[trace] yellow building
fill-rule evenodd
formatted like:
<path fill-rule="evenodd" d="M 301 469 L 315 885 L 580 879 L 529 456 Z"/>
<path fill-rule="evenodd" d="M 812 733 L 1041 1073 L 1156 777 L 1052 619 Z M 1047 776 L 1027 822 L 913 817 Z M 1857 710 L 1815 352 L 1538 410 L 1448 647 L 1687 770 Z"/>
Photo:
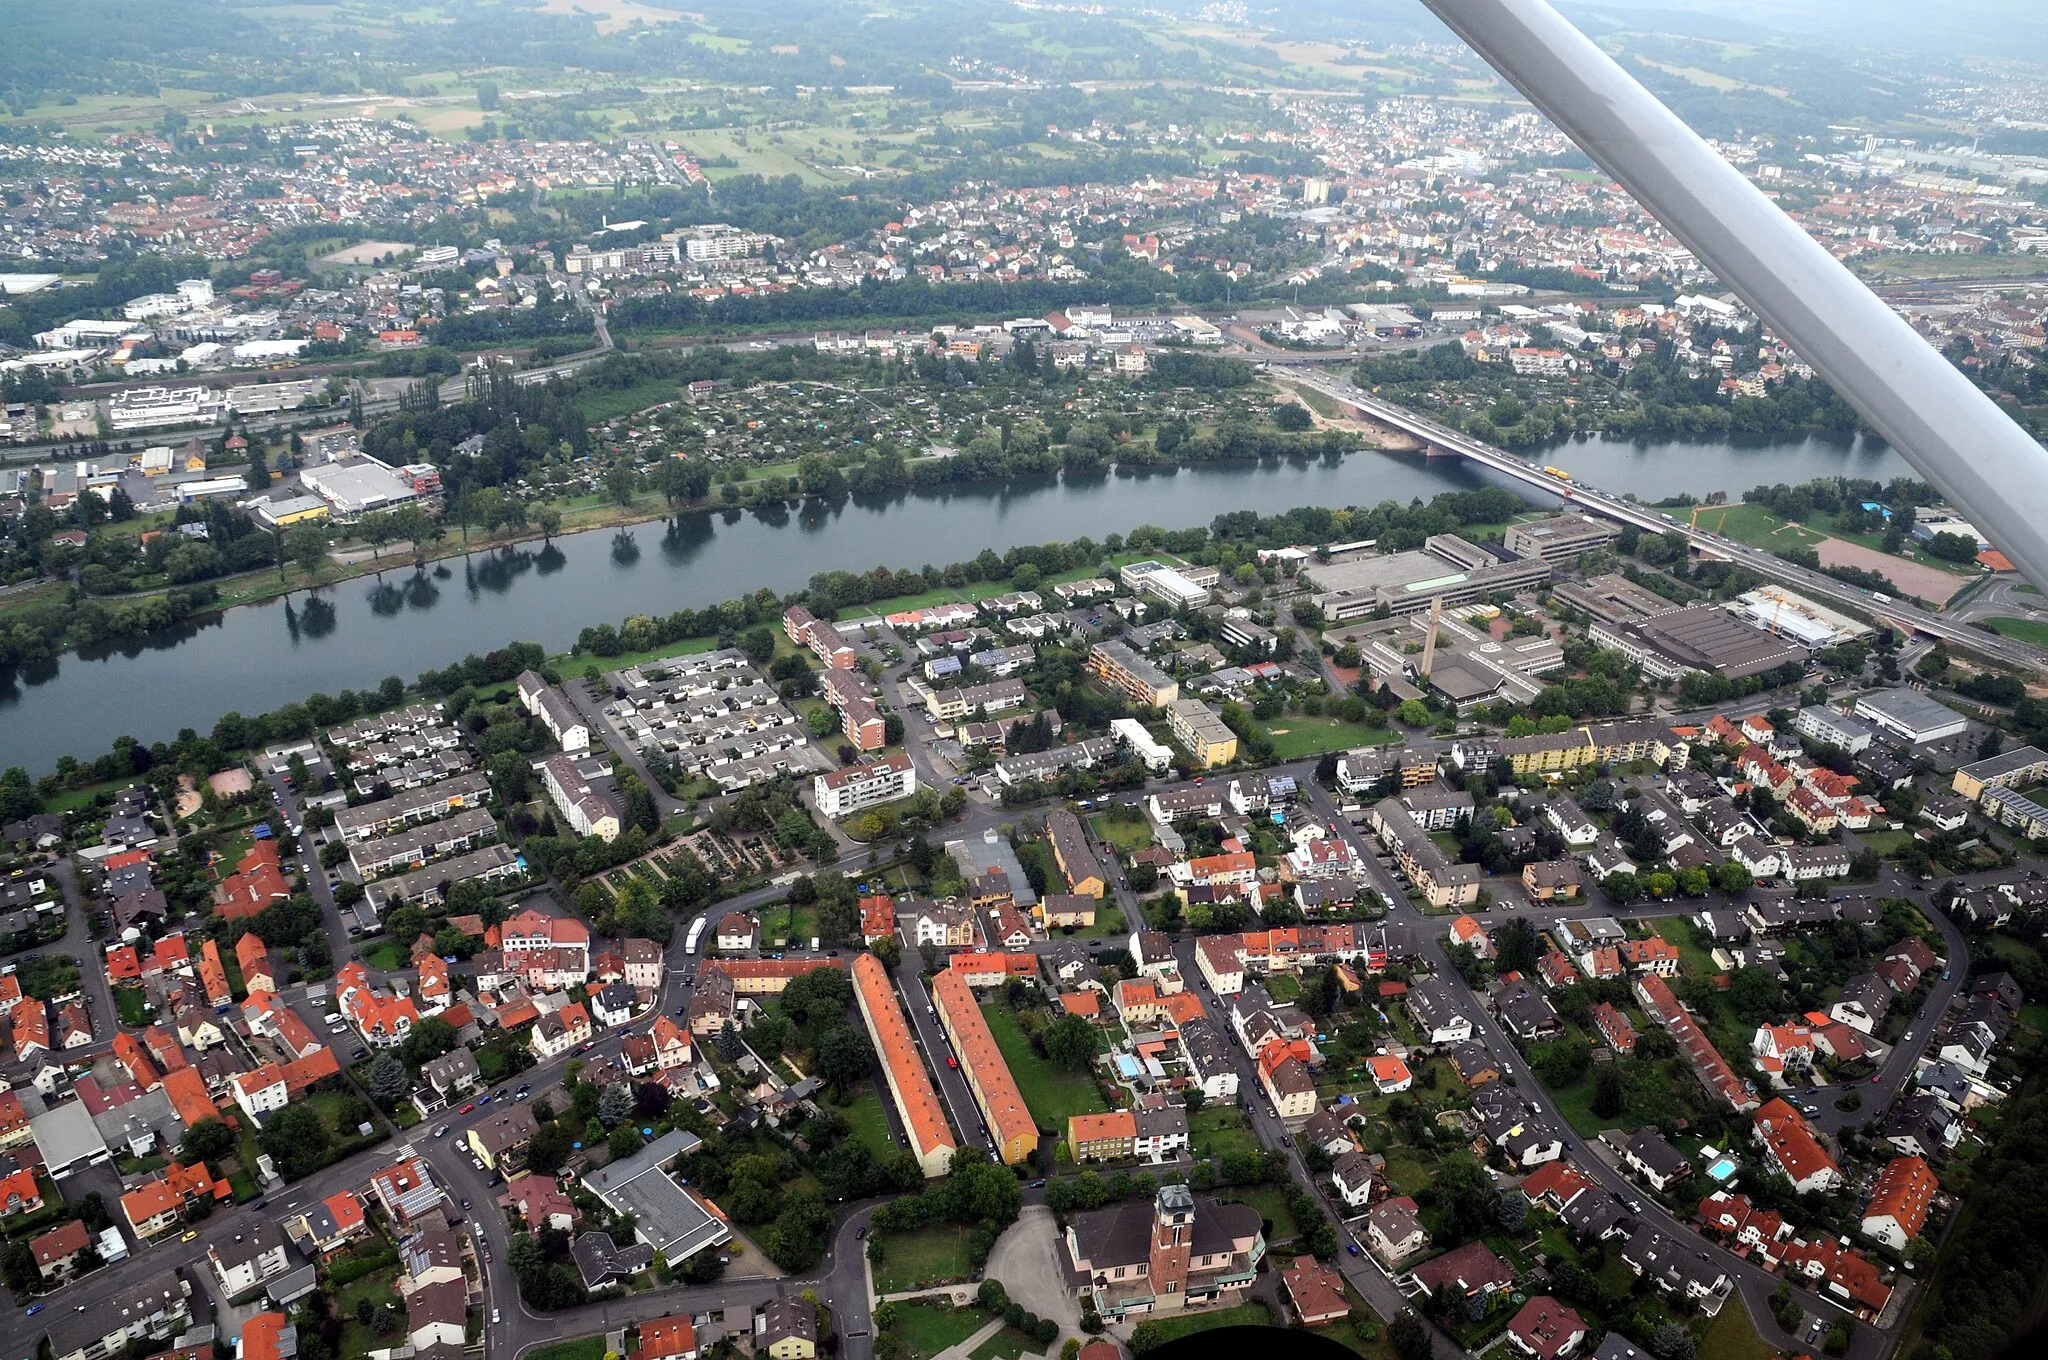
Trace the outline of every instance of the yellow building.
<path fill-rule="evenodd" d="M 1203 702 L 1193 699 L 1176 699 L 1165 707 L 1170 733 L 1202 768 L 1212 768 L 1229 763 L 1237 755 L 1237 736 L 1215 711 Z"/>

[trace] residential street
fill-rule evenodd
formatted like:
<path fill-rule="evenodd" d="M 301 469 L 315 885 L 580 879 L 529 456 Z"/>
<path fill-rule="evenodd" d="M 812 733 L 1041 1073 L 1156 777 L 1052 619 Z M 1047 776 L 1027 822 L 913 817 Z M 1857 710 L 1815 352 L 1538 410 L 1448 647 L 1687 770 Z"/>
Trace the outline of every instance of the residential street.
<path fill-rule="evenodd" d="M 864 1360 L 869 1349 L 864 1254 L 857 1235 L 873 1205 L 853 1206 L 839 1218 L 830 1252 L 817 1270 L 799 1279 L 728 1279 L 707 1287 L 676 1287 L 618 1298 L 567 1313 L 535 1315 L 522 1304 L 506 1258 L 509 1236 L 492 1204 L 495 1188 L 461 1148 L 466 1127 L 490 1113 L 482 1108 L 467 1116 L 445 1112 L 410 1131 L 412 1145 L 483 1233 L 487 1293 L 504 1319 L 486 1330 L 489 1352 L 511 1357 L 543 1344 L 674 1312 L 753 1304 L 815 1285 L 838 1312 L 847 1355 Z M 1819 1090 L 1816 1125 L 1834 1134 L 1883 1116 L 1968 972 L 1963 935 L 1945 915 L 1928 909 L 1946 941 L 1951 978 L 1935 985 L 1909 1035 L 1883 1062 L 1878 1081 L 1858 1087 L 1862 1106 L 1852 1114 L 1834 1109 L 1833 1092 Z M 1669 1235 L 1698 1243 L 1731 1278 L 1760 1334 L 1774 1346 L 1798 1343 L 1778 1329 L 1767 1304 L 1781 1279 L 1730 1254 L 1673 1219 L 1600 1154 L 1568 1141 L 1573 1162 L 1611 1194 L 1643 1206 L 1637 1216 Z M 1423 916 L 1314 776 L 1311 762 L 1269 771 L 1295 776 L 1307 807 L 1355 848 L 1361 873 L 1393 905 L 1385 924 L 1410 933 L 1420 962 L 1456 980 L 1442 946 L 1449 916 Z M 947 1043 L 929 1008 L 919 951 L 907 947 L 895 976 L 932 1075 L 953 1121 L 968 1142 L 987 1146 L 981 1118 L 962 1074 L 947 1063 Z M 137 1249 L 131 1262 L 98 1271 L 49 1297 L 49 1307 L 91 1308 L 143 1271 L 202 1262 L 207 1242 L 233 1230 L 240 1214 L 225 1214 L 205 1223 L 192 1243 L 168 1238 Z M 273 1194 L 265 1210 L 274 1215 L 363 1183 L 371 1171 L 393 1159 L 396 1146 L 387 1142 Z M 622 1036 L 688 1003 L 684 976 L 700 963 L 683 949 L 694 918 L 678 921 L 666 951 L 666 976 L 659 1005 L 624 1030 L 604 1031 L 589 1048 L 592 1055 L 616 1053 Z M 1243 1105 L 1262 1145 L 1283 1150 L 1296 1177 L 1315 1186 L 1287 1129 L 1266 1104 L 1251 1061 L 1232 1043 Z M 1701 903 L 1643 903 L 1619 913 L 1602 901 L 1584 901 L 1534 910 L 1517 900 L 1474 913 L 1488 926 L 1520 913 L 1539 921 L 1621 913 L 1639 919 L 1692 914 Z M 1370 1257 L 1344 1254 L 1337 1264 L 1382 1317 L 1392 1317 L 1406 1305 L 1397 1287 Z M 1466 993 L 1467 1015 L 1523 1092 L 1541 1092 L 1535 1077 L 1478 997 Z M 338 958 L 349 958 L 353 945 L 310 846 L 301 848 L 301 865 L 325 910 Z M 1193 934 L 1182 934 L 1174 947 L 1183 975 L 1224 1032 L 1230 1032 L 1228 1004 L 1209 991 L 1195 962 Z M 962 818 L 936 833 L 946 839 L 975 837 L 1004 821 L 1004 810 L 975 798 Z M 66 866 L 59 871 L 72 929 L 57 946 L 90 956 L 77 889 Z M 1924 888 L 1887 868 L 1880 883 L 1837 889 L 1836 896 L 1883 892 L 1927 905 Z M 1134 929 L 1142 926 L 1137 897 L 1113 856 L 1105 856 L 1112 898 Z M 712 919 L 779 900 L 785 890 L 769 884 L 699 912 Z M 1894 1333 L 1855 1323 L 1850 1360 L 1880 1360 Z M 569 1054 L 520 1074 L 537 1099 L 559 1085 Z M 116 1014 L 103 973 L 86 969 L 96 1025 Z M 0 1327 L 0 1341 L 29 1345 L 39 1328 L 17 1313 Z M 285 998 L 317 1027 L 325 1002 L 296 987 Z M 1830 1319 L 1845 1315 L 1832 1303 L 1802 1291 L 1800 1301 L 1810 1315 Z M 111 1172 L 98 1167 L 75 1183 L 118 1194 Z M 864 850 L 826 867 L 857 873 L 867 860 Z M 295 799 L 273 779 L 287 820 L 300 817 Z M 1436 1345 L 1446 1360 L 1460 1351 L 1440 1333 Z M 452 1129 L 445 1139 L 432 1136 L 443 1123 Z"/>

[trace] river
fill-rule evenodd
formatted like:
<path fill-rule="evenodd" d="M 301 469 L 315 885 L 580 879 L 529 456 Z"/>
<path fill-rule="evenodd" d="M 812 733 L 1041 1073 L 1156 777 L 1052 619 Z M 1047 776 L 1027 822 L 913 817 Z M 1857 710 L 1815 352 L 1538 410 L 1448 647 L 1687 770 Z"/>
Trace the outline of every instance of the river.
<path fill-rule="evenodd" d="M 420 575 L 405 567 L 294 598 L 247 605 L 161 638 L 94 656 L 77 654 L 0 681 L 0 763 L 46 773 L 64 753 L 93 758 L 124 733 L 152 743 L 188 727 L 205 732 L 226 711 L 260 713 L 312 693 L 373 686 L 387 674 L 405 677 L 519 639 L 565 651 L 584 625 L 714 603 L 762 586 L 788 593 L 822 570 L 943 565 L 995 548 L 1127 531 L 1143 522 L 1171 528 L 1207 524 L 1221 511 L 1248 509 L 1270 514 L 1306 504 L 1365 505 L 1484 485 L 1479 471 L 1463 460 L 1361 452 L 1334 462 L 1211 468 L 989 486 L 761 513 L 720 512 L 640 525 L 623 537 L 603 529 L 442 562 Z M 1541 456 L 1588 484 L 1653 500 L 1683 492 L 1726 491 L 1733 500 L 1755 485 L 1845 474 L 1886 480 L 1911 470 L 1882 443 L 1812 441 L 1755 445 L 1568 441 Z"/>

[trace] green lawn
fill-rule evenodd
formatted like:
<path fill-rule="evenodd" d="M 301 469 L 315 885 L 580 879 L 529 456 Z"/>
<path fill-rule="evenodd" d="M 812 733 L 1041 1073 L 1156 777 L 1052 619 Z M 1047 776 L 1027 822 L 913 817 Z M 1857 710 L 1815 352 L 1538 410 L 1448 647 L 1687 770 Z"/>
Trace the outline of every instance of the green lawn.
<path fill-rule="evenodd" d="M 1697 523 L 1701 529 L 1720 533 L 1741 543 L 1771 551 L 1798 545 L 1816 546 L 1827 535 L 1802 527 L 1787 527 L 1787 521 L 1761 506 L 1738 504 L 1733 506 L 1709 508 L 1701 512 Z"/>
<path fill-rule="evenodd" d="M 141 1028 L 147 1025 L 150 1012 L 142 987 L 115 987 L 114 992 L 121 1023 L 124 1027 Z"/>
<path fill-rule="evenodd" d="M 1158 1319 L 1144 1319 L 1138 1324 L 1153 1330 L 1162 1344 L 1195 1333 L 1231 1326 L 1273 1326 L 1274 1321 L 1267 1306 L 1260 1302 L 1253 1302 L 1226 1309 L 1192 1311 Z"/>
<path fill-rule="evenodd" d="M 130 785 L 140 782 L 131 775 L 81 787 L 62 790 L 47 801 L 45 807 L 48 812 L 61 813 L 76 811 L 89 806 L 100 793 L 113 794 Z"/>
<path fill-rule="evenodd" d="M 1890 857 L 1913 843 L 1913 834 L 1909 831 L 1857 832 L 1858 837 L 1866 847 L 1881 857 Z"/>
<path fill-rule="evenodd" d="M 570 684 L 580 683 L 587 667 L 595 664 L 601 672 L 610 672 L 674 657 L 699 654 L 713 650 L 718 642 L 714 637 L 699 637 L 639 652 L 625 652 L 613 657 L 575 656 L 564 654 L 549 658 L 548 663 L 558 668 L 565 681 Z"/>
<path fill-rule="evenodd" d="M 1298 1236 L 1299 1228 L 1288 1206 L 1286 1190 L 1276 1185 L 1259 1185 L 1234 1188 L 1217 1196 L 1221 1202 L 1241 1202 L 1257 1209 L 1272 1226 L 1267 1235 L 1269 1243 L 1287 1242 Z"/>
<path fill-rule="evenodd" d="M 1712 977 L 1720 970 L 1714 968 L 1709 950 L 1696 942 L 1692 925 L 1683 918 L 1665 918 L 1653 922 L 1654 933 L 1676 947 L 1680 953 L 1680 966 L 1685 975 L 1697 977 Z"/>
<path fill-rule="evenodd" d="M 939 1305 L 923 1303 L 903 1303 L 898 1305 L 897 1317 L 890 1330 L 902 1341 L 913 1360 L 926 1360 L 964 1341 L 992 1320 L 992 1316 L 977 1308 L 969 1308 L 956 1311 Z M 548 1360 L 547 1356 L 535 1360 Z"/>
<path fill-rule="evenodd" d="M 576 403 L 587 422 L 596 423 L 641 411 L 653 406 L 678 400 L 681 391 L 674 380 L 650 379 L 622 389 L 591 389 L 579 394 Z"/>
<path fill-rule="evenodd" d="M 978 604 L 982 600 L 1008 593 L 1017 588 L 1007 579 L 966 584 L 960 587 L 942 586 L 915 594 L 874 602 L 845 611 L 848 617 L 882 616 L 953 602 Z M 1097 563 L 1044 577 L 1035 589 L 1049 594 L 1051 585 L 1094 578 L 1101 559 L 1120 567 L 1155 554 L 1132 551 L 1104 555 Z"/>
<path fill-rule="evenodd" d="M 391 1345 L 393 1337 L 401 1335 L 405 1326 L 404 1311 L 393 1284 L 399 1268 L 395 1266 L 371 1274 L 348 1284 L 341 1289 L 335 1303 L 335 1315 L 345 1320 L 340 1352 L 344 1356 L 366 1355 L 371 1350 Z M 359 1301 L 367 1299 L 376 1310 L 388 1303 L 398 1308 L 393 1331 L 382 1335 L 357 1320 L 356 1309 Z M 594 1360 L 602 1360 L 603 1338 L 591 1338 L 598 1345 Z"/>
<path fill-rule="evenodd" d="M 1017 1360 L 1025 1354 L 1040 1355 L 1047 1350 L 1032 1337 L 1017 1329 L 1006 1325 L 970 1352 L 970 1360 Z"/>
<path fill-rule="evenodd" d="M 1260 730 L 1272 743 L 1276 759 L 1287 761 L 1327 752 L 1392 743 L 1398 740 L 1396 734 L 1386 728 L 1367 723 L 1348 723 L 1334 718 L 1296 714 L 1283 716 Z"/>
<path fill-rule="evenodd" d="M 2048 647 L 2048 622 L 2004 617 L 1996 617 L 1986 620 L 2001 636 L 2013 638 L 2039 647 Z"/>
<path fill-rule="evenodd" d="M 1708 1321 L 1698 1345 L 1698 1360 L 1771 1360 L 1775 1350 L 1759 1336 L 1745 1308 L 1724 1306 L 1716 1317 Z"/>
<path fill-rule="evenodd" d="M 539 1348 L 529 1353 L 526 1360 L 602 1360 L 606 1352 L 605 1336 L 597 1335 Z"/>
<path fill-rule="evenodd" d="M 1099 815 L 1090 820 L 1096 835 L 1127 853 L 1135 853 L 1149 847 L 1154 843 L 1150 820 L 1141 816 L 1133 820 L 1125 820 Z"/>
<path fill-rule="evenodd" d="M 1412 1196 L 1427 1186 L 1432 1179 L 1427 1166 L 1419 1158 L 1390 1149 L 1387 1155 L 1386 1172 L 1388 1183 L 1401 1194 Z"/>
<path fill-rule="evenodd" d="M 868 1146 L 878 1159 L 886 1159 L 898 1150 L 879 1091 L 872 1083 L 865 1084 L 850 1105 L 833 1108 L 848 1121 L 853 1138 Z"/>
<path fill-rule="evenodd" d="M 974 1274 L 969 1252 L 970 1229 L 959 1225 L 939 1223 L 911 1233 L 878 1235 L 873 1239 L 882 1243 L 883 1261 L 872 1266 L 876 1291 L 886 1294 L 969 1278 Z"/>
<path fill-rule="evenodd" d="M 1243 1112 L 1230 1105 L 1210 1105 L 1196 1113 L 1190 1121 L 1190 1132 L 1195 1154 L 1202 1158 L 1212 1158 L 1235 1152 L 1259 1151 L 1260 1145 Z"/>
<path fill-rule="evenodd" d="M 1039 1129 L 1064 1138 L 1068 1116 L 1106 1112 L 1108 1108 L 1090 1074 L 1065 1070 L 1036 1055 L 1012 1012 L 1001 1004 L 987 1004 L 981 1010 Z"/>
<path fill-rule="evenodd" d="M 396 971 L 405 967 L 409 961 L 396 941 L 386 940 L 367 950 L 362 951 L 363 962 L 370 968 L 384 972 Z"/>

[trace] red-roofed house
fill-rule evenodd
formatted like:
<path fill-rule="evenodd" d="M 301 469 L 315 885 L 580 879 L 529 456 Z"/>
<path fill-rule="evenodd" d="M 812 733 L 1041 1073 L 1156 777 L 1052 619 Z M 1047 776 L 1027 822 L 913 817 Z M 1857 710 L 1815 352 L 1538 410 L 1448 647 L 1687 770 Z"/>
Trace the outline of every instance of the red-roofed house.
<path fill-rule="evenodd" d="M 1813 1242 L 1796 1241 L 1785 1248 L 1782 1259 L 1787 1269 L 1821 1283 L 1820 1292 L 1839 1301 L 1849 1303 L 1865 1320 L 1877 1316 L 1888 1302 L 1891 1291 L 1882 1281 L 1875 1266 L 1859 1253 L 1842 1246 L 1834 1238 L 1821 1238 Z"/>
<path fill-rule="evenodd" d="M 679 1315 L 650 1320 L 640 1323 L 638 1347 L 627 1360 L 696 1360 L 698 1353 L 698 1340 L 690 1317 Z"/>
<path fill-rule="evenodd" d="M 515 1209 L 522 1215 L 531 1231 L 537 1234 L 549 1229 L 572 1231 L 580 1220 L 580 1214 L 554 1176 L 529 1172 L 515 1176 L 508 1183 L 498 1202 L 503 1206 Z"/>
<path fill-rule="evenodd" d="M 1660 937 L 1652 936 L 1641 939 L 1624 940 L 1618 947 L 1621 960 L 1633 971 L 1654 973 L 1665 977 L 1676 976 L 1679 967 L 1680 953 L 1676 947 Z"/>
<path fill-rule="evenodd" d="M 0 1181 L 0 1218 L 35 1213 L 43 1207 L 44 1201 L 34 1167 L 23 1167 Z"/>
<path fill-rule="evenodd" d="M 1716 1191 L 1698 1205 L 1698 1216 L 1705 1229 L 1729 1237 L 1738 1255 L 1751 1256 L 1768 1268 L 1776 1266 L 1784 1241 L 1791 1236 L 1792 1227 L 1775 1211 L 1756 1208 L 1745 1195 Z"/>
<path fill-rule="evenodd" d="M 290 898 L 290 887 L 280 868 L 278 845 L 274 839 L 258 840 L 249 852 L 240 860 L 234 873 L 220 883 L 215 890 L 215 914 L 225 920 L 240 920 L 255 916 L 273 903 Z"/>
<path fill-rule="evenodd" d="M 893 898 L 883 895 L 860 898 L 859 905 L 861 914 L 864 943 L 872 944 L 878 940 L 890 937 L 895 933 L 895 918 Z"/>
<path fill-rule="evenodd" d="M 1334 1267 L 1318 1262 L 1312 1255 L 1301 1255 L 1281 1271 L 1282 1283 L 1289 1301 L 1304 1327 L 1325 1326 L 1348 1315 L 1349 1307 L 1341 1274 Z"/>
<path fill-rule="evenodd" d="M 1625 1055 L 1632 1053 L 1639 1037 L 1626 1015 L 1610 1003 L 1603 1001 L 1595 1004 L 1592 1009 L 1593 1020 L 1603 1040 L 1617 1053 Z"/>
<path fill-rule="evenodd" d="M 121 1197 L 123 1210 L 137 1236 L 147 1238 L 176 1225 L 187 1207 L 200 1202 L 218 1203 L 232 1200 L 232 1190 L 227 1180 L 214 1178 L 203 1164 L 186 1166 L 172 1161 L 157 1179 L 143 1183 Z"/>
<path fill-rule="evenodd" d="M 1586 1335 L 1586 1325 L 1574 1310 L 1551 1297 L 1539 1295 L 1529 1299 L 1509 1323 L 1506 1334 L 1509 1344 L 1522 1353 L 1537 1360 L 1560 1360 L 1574 1351 Z"/>
<path fill-rule="evenodd" d="M 218 1007 L 230 1004 L 233 998 L 217 943 L 210 938 L 203 942 L 201 955 L 198 964 L 198 973 L 208 1004 Z"/>
<path fill-rule="evenodd" d="M 1810 1070 L 1815 1056 L 1815 1042 L 1812 1030 L 1805 1025 L 1789 1022 L 1784 1024 L 1759 1026 L 1752 1041 L 1752 1052 L 1758 1067 L 1781 1089 L 1787 1086 L 1792 1075 Z"/>
<path fill-rule="evenodd" d="M 1519 1189 L 1531 1204 L 1543 1203 L 1560 1212 L 1594 1184 L 1567 1162 L 1558 1160 L 1545 1163 L 1523 1180 Z"/>
<path fill-rule="evenodd" d="M 1782 1098 L 1775 1098 L 1758 1109 L 1754 1114 L 1755 1132 L 1768 1160 L 1792 1182 L 1795 1189 L 1802 1193 L 1834 1189 L 1842 1183 L 1841 1172 L 1804 1118 Z"/>
<path fill-rule="evenodd" d="M 196 1069 L 188 1065 L 171 1069 L 163 1076 L 163 1088 L 178 1116 L 187 1129 L 207 1119 L 219 1119 L 220 1112 L 207 1091 L 205 1079 Z"/>
<path fill-rule="evenodd" d="M 1920 1234 L 1929 1216 L 1933 1199 L 1939 1188 L 1937 1178 L 1923 1159 L 1916 1156 L 1894 1158 L 1881 1172 L 1863 1214 L 1861 1227 L 1864 1234 L 1900 1252 Z"/>
<path fill-rule="evenodd" d="M 277 992 L 280 976 L 262 941 L 253 934 L 245 932 L 236 942 L 235 949 L 245 988 L 250 993 L 261 991 Z"/>
<path fill-rule="evenodd" d="M 15 1054 L 18 1060 L 26 1061 L 49 1051 L 51 1044 L 51 1035 L 48 1017 L 43 1002 L 29 997 L 13 1011 L 12 1037 Z"/>
<path fill-rule="evenodd" d="M 112 1048 L 115 1056 L 128 1070 L 135 1084 L 145 1091 L 161 1083 L 161 1075 L 139 1040 L 128 1032 L 117 1032 L 112 1042 Z"/>

